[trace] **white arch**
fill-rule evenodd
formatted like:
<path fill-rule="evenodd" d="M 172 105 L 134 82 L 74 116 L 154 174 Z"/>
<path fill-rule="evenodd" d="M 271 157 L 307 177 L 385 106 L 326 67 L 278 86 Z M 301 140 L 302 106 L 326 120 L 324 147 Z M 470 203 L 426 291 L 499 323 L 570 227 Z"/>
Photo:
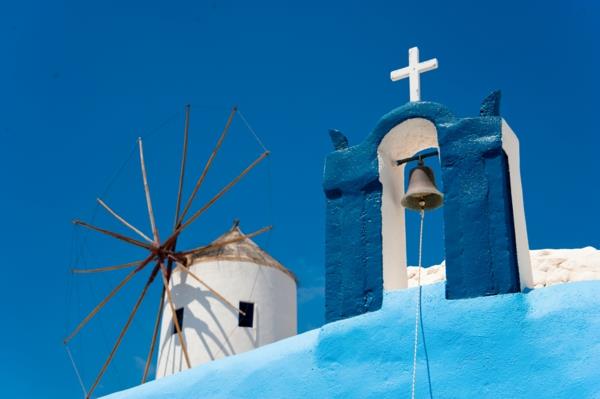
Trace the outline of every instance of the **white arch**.
<path fill-rule="evenodd" d="M 437 130 L 432 122 L 423 118 L 413 118 L 405 121 L 395 126 L 385 135 L 378 148 L 379 178 L 382 185 L 382 233 L 383 283 L 385 291 L 407 288 L 408 284 L 407 269 L 405 214 L 405 208 L 401 206 L 400 201 L 404 194 L 404 171 L 405 165 L 396 166 L 396 160 L 410 157 L 427 148 L 438 147 Z"/>

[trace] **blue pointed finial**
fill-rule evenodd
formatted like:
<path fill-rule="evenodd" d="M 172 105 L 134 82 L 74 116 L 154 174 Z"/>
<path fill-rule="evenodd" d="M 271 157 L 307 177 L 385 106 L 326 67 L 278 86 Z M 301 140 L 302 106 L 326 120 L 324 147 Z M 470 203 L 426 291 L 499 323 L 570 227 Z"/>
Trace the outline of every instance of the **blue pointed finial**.
<path fill-rule="evenodd" d="M 501 91 L 497 90 L 489 94 L 482 102 L 480 110 L 480 116 L 500 116 L 500 109 Z"/>
<path fill-rule="evenodd" d="M 335 150 L 342 150 L 348 148 L 348 140 L 346 136 L 341 132 L 338 130 L 334 129 L 330 129 L 329 132 L 330 137 L 334 146 Z"/>

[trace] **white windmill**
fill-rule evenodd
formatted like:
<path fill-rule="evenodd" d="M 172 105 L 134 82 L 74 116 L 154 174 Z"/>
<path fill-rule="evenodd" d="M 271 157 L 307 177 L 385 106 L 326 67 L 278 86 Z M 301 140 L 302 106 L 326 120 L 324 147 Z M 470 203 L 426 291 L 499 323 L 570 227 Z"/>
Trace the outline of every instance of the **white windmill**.
<path fill-rule="evenodd" d="M 169 284 L 176 310 L 177 321 L 181 327 L 190 362 L 193 366 L 226 356 L 247 351 L 297 334 L 296 297 L 296 280 L 293 274 L 253 242 L 249 236 L 242 234 L 237 220 L 229 230 L 209 245 L 185 252 L 188 267 L 185 273 L 175 271 L 171 276 Z M 163 313 L 157 367 L 157 379 L 184 369 L 184 353 L 177 337 L 170 308 L 165 308 Z M 213 291 L 205 290 L 207 284 Z"/>
<path fill-rule="evenodd" d="M 183 231 L 215 203 L 257 165 L 269 155 L 267 149 L 235 178 L 226 185 L 206 203 L 186 219 L 195 198 L 226 136 L 237 110 L 232 109 L 226 124 L 189 197 L 182 210 L 182 196 L 186 164 L 189 123 L 189 105 L 186 109 L 183 149 L 173 229 L 171 233 L 161 239 L 156 225 L 146 171 L 142 141 L 138 139 L 141 170 L 152 235 L 148 236 L 121 216 L 99 198 L 98 203 L 122 224 L 138 235 L 138 239 L 91 225 L 75 219 L 76 224 L 147 250 L 147 255 L 144 259 L 119 265 L 90 269 L 74 269 L 74 273 L 93 273 L 127 269 L 132 269 L 118 285 L 84 318 L 64 341 L 66 346 L 92 318 L 135 276 L 147 272 L 146 282 L 113 347 L 91 387 L 86 392 L 86 399 L 91 397 L 120 345 L 149 288 L 156 278 L 162 283 L 162 293 L 142 379 L 143 384 L 147 379 L 160 328 L 161 335 L 157 373 L 159 377 L 221 357 L 242 352 L 296 334 L 296 281 L 291 273 L 249 239 L 271 229 L 271 225 L 246 235 L 242 233 L 237 224 L 227 233 L 209 245 L 189 251 L 181 251 L 176 248 L 178 238 Z"/>

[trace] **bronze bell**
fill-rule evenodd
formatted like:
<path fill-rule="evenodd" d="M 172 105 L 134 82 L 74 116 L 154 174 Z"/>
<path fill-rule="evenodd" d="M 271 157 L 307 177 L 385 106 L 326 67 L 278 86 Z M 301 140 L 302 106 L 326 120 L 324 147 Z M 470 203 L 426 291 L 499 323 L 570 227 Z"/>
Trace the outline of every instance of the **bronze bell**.
<path fill-rule="evenodd" d="M 422 210 L 430 210 L 435 209 L 441 206 L 443 202 L 443 194 L 437 189 L 432 169 L 421 163 L 410 171 L 409 178 L 408 190 L 401 200 L 401 205 L 407 208 L 418 211 Z"/>

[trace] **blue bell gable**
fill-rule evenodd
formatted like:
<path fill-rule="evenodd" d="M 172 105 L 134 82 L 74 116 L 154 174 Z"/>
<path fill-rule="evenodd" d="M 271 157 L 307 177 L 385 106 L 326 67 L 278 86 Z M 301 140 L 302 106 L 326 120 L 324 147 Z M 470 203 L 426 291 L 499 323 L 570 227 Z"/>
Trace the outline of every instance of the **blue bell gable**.
<path fill-rule="evenodd" d="M 326 321 L 332 321 L 379 309 L 382 301 L 383 290 L 382 189 L 378 151 L 381 142 L 393 128 L 411 119 L 418 118 L 431 122 L 436 129 L 444 191 L 444 237 L 446 268 L 446 299 L 456 299 L 516 292 L 526 285 L 520 282 L 520 274 L 530 273 L 528 261 L 524 254 L 527 244 L 519 176 L 511 179 L 511 171 L 518 176 L 518 141 L 508 126 L 499 115 L 499 91 L 485 99 L 479 117 L 457 118 L 443 105 L 431 102 L 410 102 L 392 111 L 384 116 L 363 143 L 348 148 L 346 138 L 339 132 L 330 131 L 336 150 L 326 157 L 323 186 L 326 198 Z M 511 137 L 504 138 L 511 134 L 516 144 L 516 150 L 505 151 Z M 516 194 L 511 192 L 511 181 L 518 185 Z M 517 197 L 517 214 L 512 207 Z M 512 155 L 510 162 L 517 165 L 509 169 L 509 159 Z M 515 213 L 520 220 L 515 228 Z M 521 273 L 518 264 L 523 263 Z M 532 279 L 525 277 L 526 284 Z M 520 258 L 516 248 L 520 247 Z"/>

